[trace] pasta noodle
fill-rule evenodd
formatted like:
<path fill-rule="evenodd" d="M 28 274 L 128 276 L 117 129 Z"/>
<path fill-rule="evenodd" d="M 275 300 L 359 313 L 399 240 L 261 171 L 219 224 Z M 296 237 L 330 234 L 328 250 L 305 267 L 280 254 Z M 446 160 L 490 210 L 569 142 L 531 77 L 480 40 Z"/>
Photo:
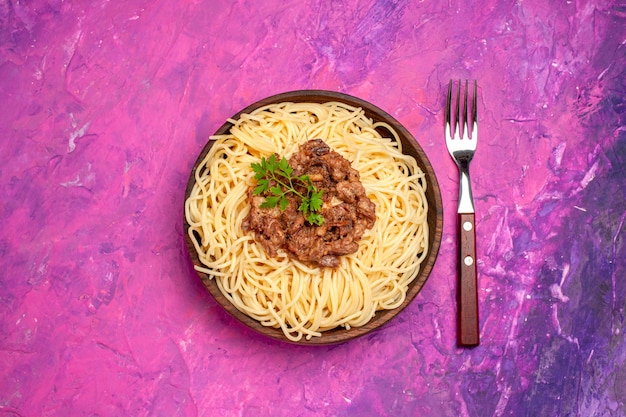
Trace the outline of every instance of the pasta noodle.
<path fill-rule="evenodd" d="M 347 329 L 365 325 L 380 310 L 397 308 L 405 299 L 408 286 L 416 277 L 428 251 L 427 202 L 425 192 L 428 182 L 413 157 L 403 154 L 399 137 L 392 127 L 384 123 L 375 123 L 365 115 L 363 110 L 340 102 L 316 103 L 285 103 L 268 105 L 230 121 L 233 125 L 228 134 L 210 137 L 214 144 L 195 172 L 195 184 L 185 203 L 185 216 L 189 226 L 188 233 L 203 265 L 195 267 L 215 279 L 220 290 L 235 307 L 264 325 L 282 329 L 286 337 L 293 341 L 321 336 L 322 332 L 341 326 Z M 335 269 L 312 267 L 289 257 L 282 251 L 274 258 L 268 256 L 261 245 L 255 243 L 254 237 L 243 232 L 241 225 L 249 210 L 247 191 L 254 181 L 250 164 L 274 153 L 288 157 L 297 150 L 300 143 L 317 138 L 321 139 L 352 163 L 352 167 L 358 170 L 368 196 L 376 205 L 376 222 L 373 228 L 366 231 L 359 243 L 359 250 L 353 254 L 342 256 L 340 266 Z M 383 128 L 391 133 L 390 137 L 383 137 L 376 128 Z"/>

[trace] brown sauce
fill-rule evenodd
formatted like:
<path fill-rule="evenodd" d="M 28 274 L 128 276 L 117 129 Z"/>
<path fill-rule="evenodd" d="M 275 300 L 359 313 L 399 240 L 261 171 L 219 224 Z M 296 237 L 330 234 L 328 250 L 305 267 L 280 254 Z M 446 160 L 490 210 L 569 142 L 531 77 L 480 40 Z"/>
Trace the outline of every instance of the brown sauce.
<path fill-rule="evenodd" d="M 355 253 L 358 249 L 358 242 L 366 230 L 374 227 L 376 205 L 367 197 L 358 172 L 352 167 L 350 161 L 331 149 L 322 139 L 314 139 L 300 145 L 299 151 L 293 154 L 289 160 L 294 176 L 308 175 L 316 188 L 323 191 L 324 202 L 321 212 L 324 220 L 321 226 L 310 225 L 298 208 L 300 204 L 299 198 L 293 195 L 288 196 L 289 204 L 283 212 L 278 208 L 260 208 L 261 204 L 265 201 L 265 195 L 253 195 L 252 188 L 248 194 L 251 209 L 241 225 L 244 231 L 254 233 L 255 241 L 262 245 L 270 256 L 275 257 L 280 249 L 284 250 L 292 257 L 303 262 L 324 267 L 337 267 L 340 263 L 340 256 Z"/>

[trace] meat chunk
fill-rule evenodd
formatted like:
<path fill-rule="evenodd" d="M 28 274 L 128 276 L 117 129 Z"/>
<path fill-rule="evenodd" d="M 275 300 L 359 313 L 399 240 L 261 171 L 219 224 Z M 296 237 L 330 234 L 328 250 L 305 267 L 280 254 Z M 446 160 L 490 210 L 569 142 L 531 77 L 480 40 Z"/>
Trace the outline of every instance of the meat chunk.
<path fill-rule="evenodd" d="M 347 203 L 353 204 L 361 197 L 365 196 L 365 190 L 361 183 L 356 181 L 341 181 L 336 184 L 337 197 Z"/>
<path fill-rule="evenodd" d="M 316 262 L 324 256 L 324 241 L 318 237 L 315 232 L 314 227 L 302 227 L 292 234 L 290 236 L 286 243 L 287 250 L 299 260 L 305 262 Z"/>
<path fill-rule="evenodd" d="M 286 234 L 284 229 L 279 221 L 281 214 L 279 208 L 265 209 L 259 208 L 264 201 L 264 197 L 256 196 L 249 192 L 249 200 L 251 203 L 251 209 L 248 215 L 242 224 L 242 228 L 246 231 L 254 230 L 255 234 L 255 240 L 259 242 L 265 248 L 269 255 L 273 257 L 277 255 L 277 250 L 284 245 Z"/>
<path fill-rule="evenodd" d="M 327 154 L 332 151 L 329 146 L 321 139 L 314 139 L 306 142 L 300 148 L 300 152 L 304 154 L 306 157 L 310 158 L 311 156 L 315 156 L 319 157 Z"/>

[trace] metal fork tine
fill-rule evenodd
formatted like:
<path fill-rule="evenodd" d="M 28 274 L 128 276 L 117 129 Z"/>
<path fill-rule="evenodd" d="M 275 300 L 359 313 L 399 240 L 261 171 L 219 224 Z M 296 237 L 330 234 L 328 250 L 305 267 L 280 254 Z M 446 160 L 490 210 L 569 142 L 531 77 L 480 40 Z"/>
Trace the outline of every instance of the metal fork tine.
<path fill-rule="evenodd" d="M 467 80 L 465 80 L 465 89 L 463 92 L 463 139 L 467 139 L 469 137 L 468 134 L 469 130 L 467 128 Z M 461 82 L 459 79 L 459 94 L 461 91 Z"/>
<path fill-rule="evenodd" d="M 477 140 L 478 135 L 477 130 L 477 82 L 478 81 L 474 80 L 474 88 L 472 104 L 472 140 Z"/>
<path fill-rule="evenodd" d="M 446 133 L 447 135 L 451 135 L 451 117 L 452 95 L 452 80 L 450 80 L 449 85 L 446 104 L 445 111 L 445 125 Z"/>
<path fill-rule="evenodd" d="M 459 78 L 459 87 L 457 91 L 457 97 L 455 109 L 454 135 L 454 139 L 460 139 L 460 122 L 459 118 L 460 110 L 461 88 L 461 81 Z"/>

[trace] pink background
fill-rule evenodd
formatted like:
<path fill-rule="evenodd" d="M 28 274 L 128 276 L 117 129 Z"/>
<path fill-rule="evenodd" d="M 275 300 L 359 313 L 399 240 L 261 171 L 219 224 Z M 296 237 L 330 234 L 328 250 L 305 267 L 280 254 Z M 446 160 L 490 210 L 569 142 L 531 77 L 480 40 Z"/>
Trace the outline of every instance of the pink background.
<path fill-rule="evenodd" d="M 623 5 L 611 0 L 551 1 L 245 1 L 167 0 L 95 1 L 0 1 L 0 360 L 0 416 L 626 416 L 625 263 L 626 174 L 626 13 Z M 415 136 L 431 160 L 439 180 L 445 207 L 444 234 L 439 258 L 430 279 L 411 305 L 387 326 L 358 340 L 331 347 L 300 347 L 270 340 L 248 330 L 222 311 L 195 276 L 185 248 L 182 228 L 184 190 L 191 167 L 210 134 L 235 112 L 266 96 L 297 89 L 323 89 L 344 92 L 369 101 L 396 117 Z M 456 347 L 456 169 L 443 144 L 443 106 L 449 78 L 476 78 L 479 85 L 479 147 L 472 168 L 477 217 L 482 345 L 471 350 Z"/>

